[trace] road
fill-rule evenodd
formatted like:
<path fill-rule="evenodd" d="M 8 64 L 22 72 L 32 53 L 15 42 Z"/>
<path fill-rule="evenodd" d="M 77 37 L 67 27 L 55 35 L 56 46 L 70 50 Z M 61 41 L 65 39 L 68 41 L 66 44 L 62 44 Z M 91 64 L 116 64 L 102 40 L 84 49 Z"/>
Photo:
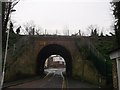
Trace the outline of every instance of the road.
<path fill-rule="evenodd" d="M 14 86 L 7 87 L 10 88 L 58 88 L 62 90 L 64 89 L 62 88 L 97 88 L 99 87 L 86 83 L 82 82 L 72 79 L 69 78 L 67 79 L 66 80 L 62 73 L 65 69 L 52 69 L 48 70 L 45 71 L 47 72 L 48 71 L 48 73 L 43 79 L 37 80 L 36 80 L 22 84 Z M 8 88 L 4 89 L 7 90 L 7 89 Z"/>

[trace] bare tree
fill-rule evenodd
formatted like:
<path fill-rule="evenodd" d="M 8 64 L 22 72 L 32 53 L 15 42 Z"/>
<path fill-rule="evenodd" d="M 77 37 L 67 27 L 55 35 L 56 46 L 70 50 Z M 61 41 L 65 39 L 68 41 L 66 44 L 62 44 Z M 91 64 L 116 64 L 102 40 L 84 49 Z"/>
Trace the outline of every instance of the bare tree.
<path fill-rule="evenodd" d="M 36 35 L 40 35 L 40 29 L 36 29 L 35 33 L 36 31 Z"/>
<path fill-rule="evenodd" d="M 10 33 L 13 32 L 10 30 L 13 30 L 13 24 L 10 20 L 11 13 L 17 10 L 14 10 L 14 6 L 21 0 L 11 0 L 11 2 L 2 2 L 2 50 L 3 52 L 7 52 L 7 48 L 9 36 L 8 38 L 9 34 L 8 37 L 6 31 L 7 31 L 7 26 L 9 26 Z M 2 61 L 2 69 L 4 72 L 4 68 L 3 68 L 5 65 L 5 63 L 4 59 L 7 60 L 5 59 L 7 58 L 3 57 Z M 7 55 L 6 53 L 5 57 Z M 9 21 L 9 25 L 8 24 Z M 4 53 L 3 54 L 4 56 Z"/>
<path fill-rule="evenodd" d="M 10 21 L 10 15 L 14 10 L 15 12 L 14 7 L 20 0 L 11 0 L 11 2 L 2 2 L 2 38 L 3 46 L 3 50 L 5 48 L 6 40 L 6 34 L 8 21 Z"/>
<path fill-rule="evenodd" d="M 89 29 L 87 30 L 91 32 L 90 36 L 98 36 L 99 35 L 98 30 L 99 30 L 97 26 L 95 25 L 91 25 L 86 29 Z"/>
<path fill-rule="evenodd" d="M 116 43 L 119 48 L 120 46 L 120 1 L 118 0 L 118 2 L 115 2 L 115 0 L 112 0 L 111 5 L 113 12 L 114 17 L 115 19 L 114 24 L 114 28 L 116 39 Z"/>
<path fill-rule="evenodd" d="M 69 35 L 70 30 L 69 29 L 67 26 L 65 26 L 63 32 L 64 35 Z"/>
<path fill-rule="evenodd" d="M 27 32 L 27 35 L 40 35 L 41 34 L 41 30 L 42 28 L 36 26 L 33 21 L 30 21 L 26 23 L 22 26 L 24 27 L 26 32 Z"/>
<path fill-rule="evenodd" d="M 34 32 L 35 25 L 33 21 L 30 21 L 28 22 L 23 25 L 28 35 L 34 35 L 35 30 Z"/>

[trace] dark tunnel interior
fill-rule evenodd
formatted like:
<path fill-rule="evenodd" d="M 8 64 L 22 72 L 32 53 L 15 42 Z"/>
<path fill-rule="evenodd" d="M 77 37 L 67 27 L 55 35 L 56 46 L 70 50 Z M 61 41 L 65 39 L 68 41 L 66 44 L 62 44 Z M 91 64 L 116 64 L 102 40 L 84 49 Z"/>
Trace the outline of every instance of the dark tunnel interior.
<path fill-rule="evenodd" d="M 66 75 L 68 76 L 72 76 L 72 58 L 70 52 L 64 47 L 60 45 L 55 44 L 52 44 L 45 46 L 40 52 L 38 55 L 37 59 L 37 63 L 36 72 L 41 75 L 42 74 L 44 73 L 44 65 L 47 58 L 52 55 L 59 55 L 64 58 L 66 65 Z"/>

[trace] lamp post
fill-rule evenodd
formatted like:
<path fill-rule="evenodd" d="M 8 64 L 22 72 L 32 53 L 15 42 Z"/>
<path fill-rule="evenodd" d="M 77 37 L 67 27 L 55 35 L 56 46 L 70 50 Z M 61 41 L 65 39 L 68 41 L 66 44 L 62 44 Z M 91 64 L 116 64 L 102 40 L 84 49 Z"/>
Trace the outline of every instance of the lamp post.
<path fill-rule="evenodd" d="M 3 64 L 2 73 L 1 86 L 1 88 L 4 80 L 4 76 L 5 72 L 3 71 L 5 71 L 5 67 L 7 55 L 8 45 L 9 38 L 10 26 L 7 33 L 7 36 L 6 44 L 5 53 L 4 60 Z M 12 9 L 10 13 L 9 21 L 9 25 L 10 25 L 11 17 L 11 13 L 17 11 L 13 9 Z"/>

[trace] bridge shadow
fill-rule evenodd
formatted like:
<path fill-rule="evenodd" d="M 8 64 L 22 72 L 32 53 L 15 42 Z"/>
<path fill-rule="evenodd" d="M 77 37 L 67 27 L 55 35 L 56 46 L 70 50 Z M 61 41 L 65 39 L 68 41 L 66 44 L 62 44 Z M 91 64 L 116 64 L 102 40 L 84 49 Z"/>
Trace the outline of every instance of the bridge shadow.
<path fill-rule="evenodd" d="M 51 44 L 46 46 L 41 50 L 40 51 L 37 58 L 37 60 L 36 64 L 37 62 L 36 73 L 40 75 L 44 74 L 44 67 L 46 59 L 52 55 L 59 55 L 64 58 L 66 65 L 66 75 L 70 77 L 71 75 L 72 77 L 72 58 L 70 52 L 64 47 L 60 45 L 55 44 Z"/>

